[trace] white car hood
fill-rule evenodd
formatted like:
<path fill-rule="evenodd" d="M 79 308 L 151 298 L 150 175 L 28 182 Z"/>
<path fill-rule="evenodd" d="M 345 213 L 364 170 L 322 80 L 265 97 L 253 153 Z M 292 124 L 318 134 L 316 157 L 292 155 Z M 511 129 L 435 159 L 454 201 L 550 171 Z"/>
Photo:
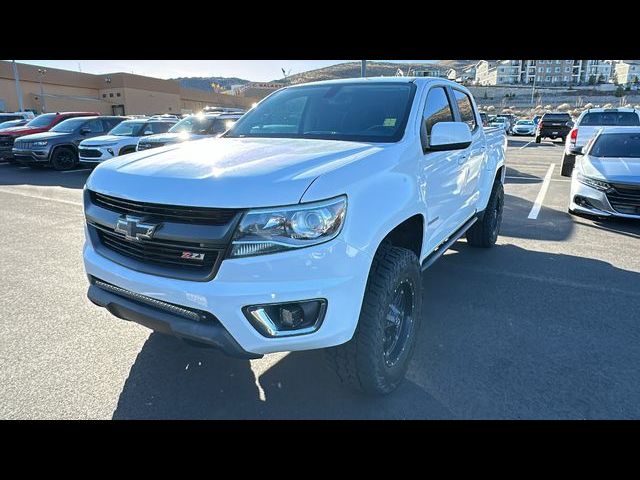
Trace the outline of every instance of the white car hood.
<path fill-rule="evenodd" d="M 103 145 L 109 143 L 118 143 L 125 142 L 134 143 L 138 137 L 123 136 L 111 135 L 101 135 L 103 136 L 94 137 L 90 139 L 83 140 L 81 143 L 82 146 L 94 146 Z"/>
<path fill-rule="evenodd" d="M 102 163 L 93 172 L 87 181 L 87 188 L 109 195 L 147 202 L 180 205 L 237 208 L 276 206 L 298 203 L 305 191 L 318 176 L 375 154 L 394 144 L 385 145 L 328 140 L 256 138 L 208 138 L 200 140 L 137 152 Z"/>
<path fill-rule="evenodd" d="M 584 174 L 589 177 L 602 179 L 608 182 L 617 183 L 640 184 L 640 158 L 610 158 L 587 156 L 582 157 L 581 166 Z"/>

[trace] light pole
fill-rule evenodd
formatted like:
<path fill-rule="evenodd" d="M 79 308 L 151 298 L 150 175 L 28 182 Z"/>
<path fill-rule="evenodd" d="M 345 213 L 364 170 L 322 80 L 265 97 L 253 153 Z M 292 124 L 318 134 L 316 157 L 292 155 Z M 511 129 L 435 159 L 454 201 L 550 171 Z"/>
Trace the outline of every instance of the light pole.
<path fill-rule="evenodd" d="M 531 102 L 532 106 L 534 102 L 535 88 L 537 76 L 537 61 L 536 64 L 534 68 L 534 75 L 532 87 Z"/>
<path fill-rule="evenodd" d="M 361 60 L 361 77 L 366 77 L 366 65 L 367 61 L 365 60 Z"/>
<path fill-rule="evenodd" d="M 16 93 L 18 101 L 19 109 L 19 111 L 24 111 L 22 91 L 20 86 L 19 75 L 17 67 L 15 60 L 13 60 L 12 63 L 13 71 L 16 87 Z"/>
<path fill-rule="evenodd" d="M 42 68 L 38 68 L 39 80 L 40 87 L 41 109 L 42 113 L 46 113 L 46 101 L 44 95 L 43 85 L 42 80 L 45 75 L 46 75 L 47 71 L 47 70 Z"/>

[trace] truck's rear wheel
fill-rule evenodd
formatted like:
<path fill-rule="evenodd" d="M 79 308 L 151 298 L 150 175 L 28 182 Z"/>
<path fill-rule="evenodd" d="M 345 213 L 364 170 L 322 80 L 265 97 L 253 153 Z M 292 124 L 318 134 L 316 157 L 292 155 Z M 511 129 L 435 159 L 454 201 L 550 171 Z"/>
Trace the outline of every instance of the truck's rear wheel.
<path fill-rule="evenodd" d="M 466 237 L 469 244 L 473 246 L 487 248 L 491 247 L 496 243 L 502 220 L 504 200 L 504 189 L 502 183 L 497 179 L 493 188 L 486 208 L 482 218 L 475 223 L 467 232 Z"/>
<path fill-rule="evenodd" d="M 393 392 L 403 380 L 412 355 L 421 319 L 422 294 L 421 289 L 421 274 L 418 259 L 412 251 L 386 243 L 381 245 L 373 261 L 367 284 L 357 328 L 352 339 L 345 344 L 327 349 L 326 354 L 329 365 L 336 373 L 342 383 L 362 392 L 375 395 L 381 395 Z"/>

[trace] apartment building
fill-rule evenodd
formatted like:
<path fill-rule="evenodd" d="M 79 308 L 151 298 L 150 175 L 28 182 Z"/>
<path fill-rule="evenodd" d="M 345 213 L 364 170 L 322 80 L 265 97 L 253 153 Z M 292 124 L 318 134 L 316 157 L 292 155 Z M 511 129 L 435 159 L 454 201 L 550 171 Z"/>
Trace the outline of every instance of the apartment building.
<path fill-rule="evenodd" d="M 476 65 L 476 83 L 480 85 L 524 85 L 528 84 L 545 85 L 559 85 L 557 86 L 603 83 L 610 81 L 612 76 L 612 61 L 608 60 L 501 60 L 492 62 L 483 60 Z"/>
<path fill-rule="evenodd" d="M 630 85 L 636 83 L 640 83 L 640 60 L 621 60 L 615 63 L 615 68 L 614 77 L 617 83 L 623 85 Z"/>

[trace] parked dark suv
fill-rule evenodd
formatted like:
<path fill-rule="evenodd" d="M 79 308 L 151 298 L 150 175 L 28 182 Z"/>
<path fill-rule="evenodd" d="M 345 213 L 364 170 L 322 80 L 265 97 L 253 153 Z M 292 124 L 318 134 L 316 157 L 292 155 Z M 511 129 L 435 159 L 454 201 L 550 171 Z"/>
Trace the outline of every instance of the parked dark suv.
<path fill-rule="evenodd" d="M 545 113 L 540 120 L 537 126 L 536 131 L 535 142 L 540 143 L 543 138 L 548 138 L 555 139 L 560 138 L 564 144 L 565 139 L 573 127 L 572 117 L 567 113 Z"/>
<path fill-rule="evenodd" d="M 14 159 L 21 164 L 32 166 L 51 166 L 57 170 L 67 170 L 78 166 L 78 144 L 85 139 L 105 134 L 127 117 L 109 116 L 96 116 L 89 117 L 71 118 L 60 123 L 47 132 L 23 136 L 16 139 L 12 151 Z"/>

